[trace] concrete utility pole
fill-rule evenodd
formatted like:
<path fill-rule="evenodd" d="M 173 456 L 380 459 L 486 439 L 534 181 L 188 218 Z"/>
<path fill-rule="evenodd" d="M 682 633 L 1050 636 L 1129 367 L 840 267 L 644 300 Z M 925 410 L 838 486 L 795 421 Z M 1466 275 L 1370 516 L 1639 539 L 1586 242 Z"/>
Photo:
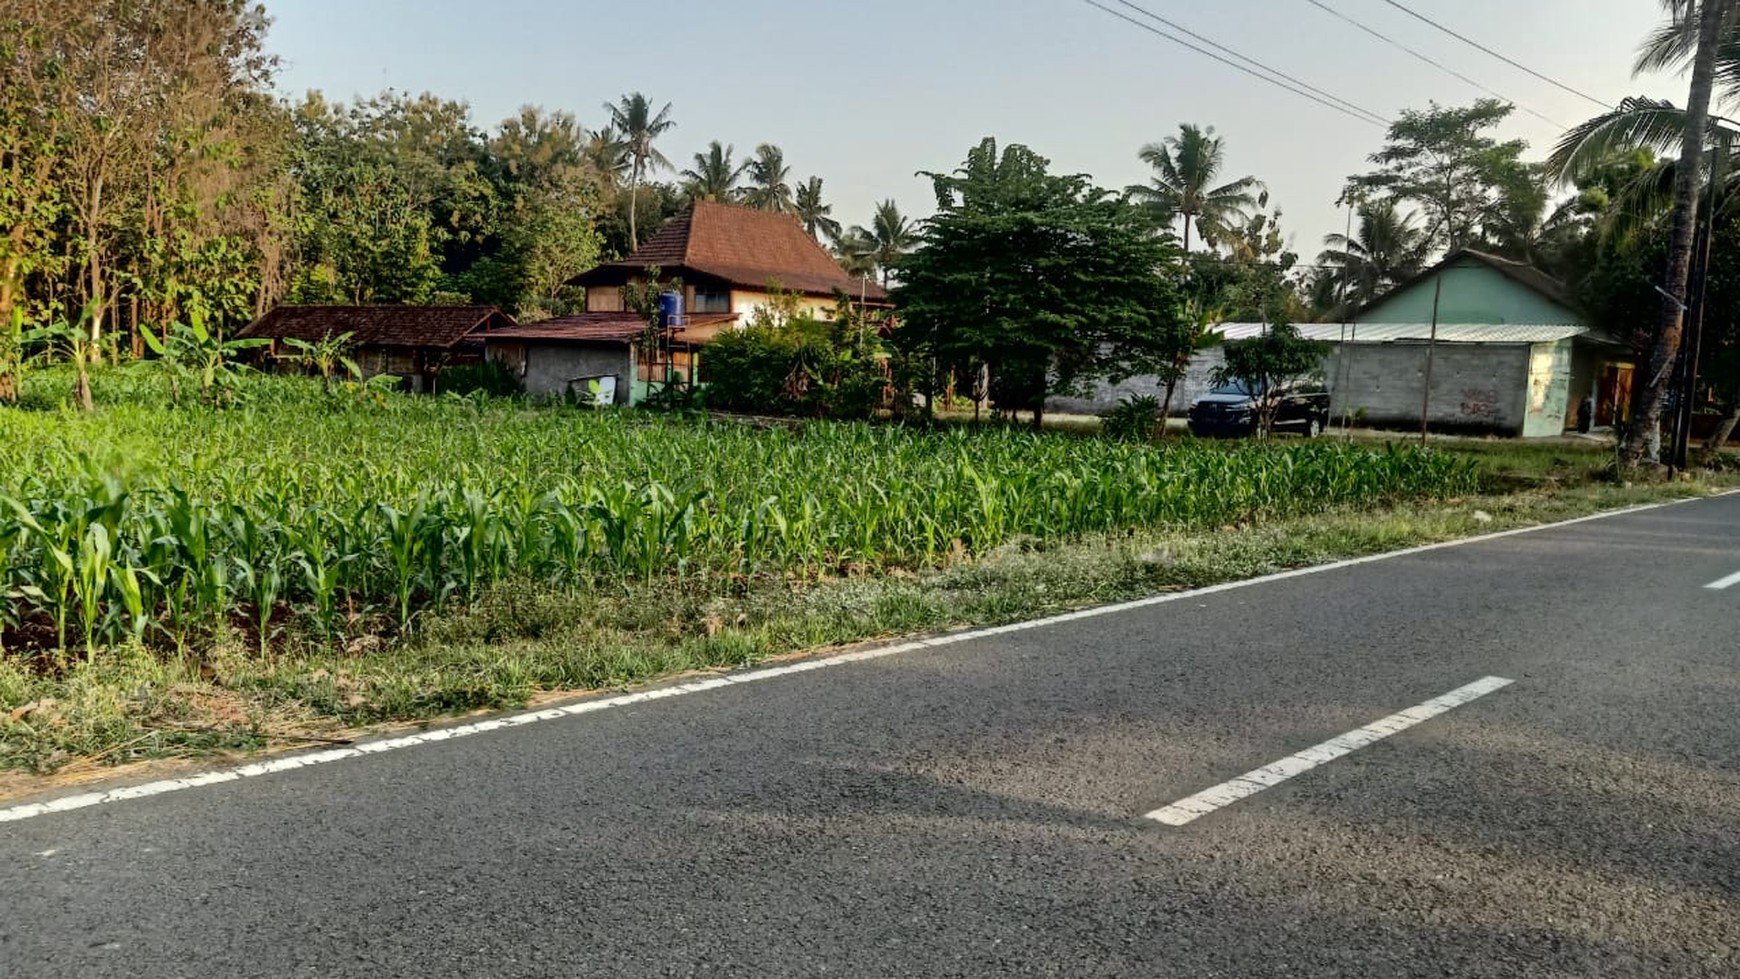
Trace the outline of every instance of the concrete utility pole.
<path fill-rule="evenodd" d="M 1427 444 L 1429 425 L 1429 410 L 1436 340 L 1442 289 L 1442 271 L 1436 276 L 1432 318 L 1424 374 L 1421 427 L 1421 445 L 1423 449 Z"/>

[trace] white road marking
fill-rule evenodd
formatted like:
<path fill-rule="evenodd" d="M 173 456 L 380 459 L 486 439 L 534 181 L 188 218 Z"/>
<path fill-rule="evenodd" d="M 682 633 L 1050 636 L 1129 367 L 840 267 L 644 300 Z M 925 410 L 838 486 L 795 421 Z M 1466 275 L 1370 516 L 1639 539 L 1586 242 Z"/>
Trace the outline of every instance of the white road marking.
<path fill-rule="evenodd" d="M 1708 584 L 1706 588 L 1712 590 L 1725 590 L 1740 584 L 1740 572 Z"/>
<path fill-rule="evenodd" d="M 0 809 L 0 823 L 8 822 L 294 770 L 453 739 L 747 683 L 755 683 L 804 672 L 875 660 L 912 652 L 1060 625 L 1380 562 L 1666 508 L 1706 497 L 1643 505 L 1553 523 L 1515 529 L 1285 571 L 1269 575 L 1076 611 L 1043 619 L 950 634 L 893 645 L 810 659 L 782 666 L 740 672 L 613 697 L 581 701 L 576 703 L 341 748 L 273 758 L 227 770 L 57 798 Z"/>
<path fill-rule="evenodd" d="M 1487 677 L 1478 681 L 1305 750 L 1149 813 L 1144 817 L 1172 826 L 1183 826 L 1203 816 L 1279 784 L 1512 684 L 1512 680 L 1496 677 Z"/>

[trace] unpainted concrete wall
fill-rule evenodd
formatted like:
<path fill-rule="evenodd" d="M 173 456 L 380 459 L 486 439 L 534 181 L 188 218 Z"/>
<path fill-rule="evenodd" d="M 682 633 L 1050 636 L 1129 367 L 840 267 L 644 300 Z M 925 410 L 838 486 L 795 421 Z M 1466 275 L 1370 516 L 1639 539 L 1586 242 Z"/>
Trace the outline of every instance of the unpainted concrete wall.
<path fill-rule="evenodd" d="M 536 397 L 567 397 L 574 380 L 600 376 L 616 376 L 617 404 L 628 404 L 635 374 L 632 348 L 627 344 L 574 344 L 529 342 L 520 343 L 490 343 L 488 348 L 490 360 L 502 362 L 519 378 L 527 394 Z"/>
<path fill-rule="evenodd" d="M 1521 435 L 1526 421 L 1530 388 L 1531 346 L 1524 344 L 1440 344 L 1433 348 L 1429 421 L 1434 427 Z M 1326 378 L 1334 393 L 1332 404 L 1337 419 L 1347 411 L 1375 426 L 1416 425 L 1420 423 L 1428 350 L 1426 343 L 1342 344 L 1331 354 L 1325 366 Z"/>
<path fill-rule="evenodd" d="M 1104 381 L 1097 382 L 1091 391 L 1081 397 L 1069 398 L 1052 398 L 1047 403 L 1047 410 L 1053 413 L 1095 415 L 1114 407 L 1128 396 L 1152 395 L 1157 398 L 1164 398 L 1164 384 L 1155 376 L 1138 376 L 1115 384 Z M 1224 353 L 1216 347 L 1197 353 L 1176 387 L 1171 407 L 1172 417 L 1183 417 L 1193 403 L 1206 394 L 1213 385 L 1211 380 L 1212 372 L 1224 364 Z"/>

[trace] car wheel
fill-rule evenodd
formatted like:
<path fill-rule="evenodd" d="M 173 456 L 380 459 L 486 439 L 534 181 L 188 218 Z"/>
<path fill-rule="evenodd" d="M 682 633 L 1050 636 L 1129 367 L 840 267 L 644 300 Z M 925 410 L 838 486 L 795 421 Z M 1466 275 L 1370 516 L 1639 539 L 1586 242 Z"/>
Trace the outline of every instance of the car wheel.
<path fill-rule="evenodd" d="M 1313 416 L 1308 420 L 1305 435 L 1308 438 L 1316 438 L 1322 435 L 1325 429 L 1324 421 L 1320 417 Z"/>

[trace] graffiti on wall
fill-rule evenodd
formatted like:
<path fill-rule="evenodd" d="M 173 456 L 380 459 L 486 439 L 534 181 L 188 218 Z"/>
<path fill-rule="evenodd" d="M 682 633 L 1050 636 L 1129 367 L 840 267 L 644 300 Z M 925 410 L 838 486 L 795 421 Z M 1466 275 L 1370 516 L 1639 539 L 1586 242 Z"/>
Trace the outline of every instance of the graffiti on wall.
<path fill-rule="evenodd" d="M 1498 391 L 1491 389 L 1467 388 L 1462 391 L 1462 398 L 1459 410 L 1461 416 L 1472 421 L 1488 422 L 1497 421 L 1500 413 Z"/>

